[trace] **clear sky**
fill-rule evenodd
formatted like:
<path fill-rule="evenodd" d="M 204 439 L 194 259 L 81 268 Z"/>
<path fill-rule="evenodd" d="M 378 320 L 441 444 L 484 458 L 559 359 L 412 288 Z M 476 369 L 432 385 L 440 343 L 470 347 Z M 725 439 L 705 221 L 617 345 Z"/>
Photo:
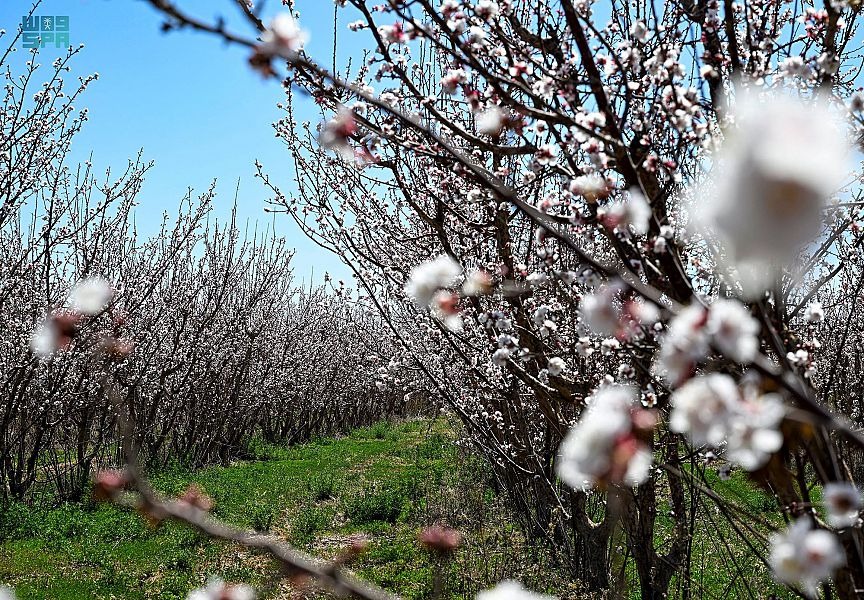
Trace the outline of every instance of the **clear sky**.
<path fill-rule="evenodd" d="M 215 215 L 222 218 L 230 212 L 236 183 L 240 177 L 239 214 L 242 221 L 262 225 L 275 221 L 276 228 L 297 250 L 294 262 L 296 278 L 321 280 L 325 270 L 351 284 L 347 269 L 335 257 L 315 246 L 298 231 L 289 216 L 263 213 L 267 191 L 259 180 L 253 178 L 256 158 L 284 189 L 290 189 L 292 163 L 283 143 L 275 138 L 271 124 L 281 115 L 275 105 L 283 98 L 281 86 L 273 80 L 265 81 L 247 66 L 247 49 L 226 46 L 216 38 L 186 30 L 162 34 L 159 28 L 164 19 L 142 0 L 42 0 L 36 15 L 69 15 L 71 45 L 86 44 L 73 63 L 72 84 L 78 75 L 99 72 L 99 79 L 91 85 L 79 107 L 89 107 L 90 120 L 76 140 L 75 155 L 82 160 L 92 151 L 94 167 L 120 169 L 143 147 L 144 158 L 156 161 L 139 198 L 137 221 L 141 233 L 152 233 L 165 211 L 174 211 L 188 186 L 202 193 L 215 177 L 218 181 Z M 332 52 L 333 0 L 299 0 L 302 24 L 312 34 L 307 49 L 311 55 L 329 65 Z M 199 17 L 210 21 L 222 14 L 228 26 L 252 37 L 233 0 L 179 0 L 178 5 Z M 0 28 L 14 32 L 32 3 L 28 0 L 0 0 Z M 46 66 L 62 51 L 49 46 L 42 50 L 40 62 Z M 30 54 L 18 42 L 18 51 L 11 56 L 12 65 L 25 63 Z M 346 15 L 340 18 L 339 43 L 350 40 Z M 281 8 L 280 0 L 269 0 L 264 21 Z M 311 107 L 300 118 L 314 121 L 319 119 Z M 340 48 L 340 59 L 347 59 L 350 49 Z"/>

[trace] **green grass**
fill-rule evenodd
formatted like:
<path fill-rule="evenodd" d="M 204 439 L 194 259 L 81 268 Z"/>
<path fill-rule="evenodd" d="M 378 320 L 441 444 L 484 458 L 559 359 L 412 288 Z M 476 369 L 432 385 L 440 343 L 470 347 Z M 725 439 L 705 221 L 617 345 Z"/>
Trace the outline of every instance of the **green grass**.
<path fill-rule="evenodd" d="M 194 481 L 215 501 L 214 516 L 242 527 L 273 533 L 314 554 L 331 559 L 359 535 L 368 540 L 368 549 L 352 567 L 360 574 L 409 598 L 428 598 L 431 591 L 434 563 L 415 540 L 421 526 L 444 520 L 456 523 L 465 510 L 498 515 L 494 521 L 474 523 L 477 537 L 489 537 L 489 531 L 507 528 L 503 510 L 488 510 L 497 500 L 483 481 L 478 463 L 452 445 L 452 432 L 445 422 L 412 421 L 399 424 L 380 423 L 338 439 L 321 439 L 293 448 L 279 448 L 256 442 L 253 454 L 260 460 L 190 472 L 178 467 L 152 476 L 153 486 L 163 494 L 178 495 Z M 47 507 L 15 505 L 0 513 L 0 583 L 14 586 L 20 599 L 180 599 L 212 575 L 265 587 L 273 566 L 267 559 L 235 546 L 210 541 L 175 522 L 152 528 L 136 514 L 111 505 L 88 503 Z M 486 555 L 499 557 L 488 578 L 519 577 L 526 560 L 513 560 L 514 551 L 507 547 L 513 541 L 499 535 L 498 546 L 490 545 Z M 475 560 L 466 553 L 451 565 L 453 580 L 471 580 L 455 571 L 476 568 Z M 266 588 L 260 598 L 289 598 L 287 584 Z M 469 597 L 484 581 L 448 589 L 448 595 Z"/>
<path fill-rule="evenodd" d="M 576 585 L 565 569 L 555 567 L 546 550 L 529 546 L 490 484 L 487 467 L 454 445 L 452 429 L 444 420 L 377 424 L 337 439 L 321 439 L 293 448 L 274 447 L 256 440 L 253 455 L 259 460 L 189 472 L 177 466 L 152 476 L 154 487 L 164 494 L 177 496 L 194 481 L 215 501 L 214 516 L 245 528 L 275 534 L 318 556 L 332 559 L 358 538 L 366 539 L 367 549 L 352 566 L 358 574 L 409 599 L 429 599 L 438 563 L 415 541 L 422 526 L 446 522 L 464 533 L 465 543 L 445 569 L 445 597 L 471 599 L 478 590 L 506 578 L 519 579 L 529 588 L 571 598 L 579 597 Z M 291 598 L 288 583 L 272 583 L 273 565 L 268 559 L 233 545 L 213 542 L 176 523 L 164 523 L 154 529 L 134 512 L 89 501 L 79 505 L 41 506 L 12 505 L 0 513 L 0 583 L 15 586 L 19 599 L 180 599 L 213 575 L 258 586 L 262 599 Z M 765 566 L 753 560 L 751 552 L 706 497 L 698 517 L 693 544 L 693 569 L 690 574 L 692 597 L 746 597 L 747 589 L 784 598 L 792 596 L 772 582 Z M 737 471 L 727 482 L 707 473 L 707 484 L 725 499 L 781 528 L 783 523 L 771 498 Z M 658 545 L 673 525 L 667 502 L 660 500 L 656 538 Z M 638 599 L 639 587 L 631 560 L 624 569 L 627 596 Z M 677 579 L 672 583 L 672 597 L 681 597 L 681 585 Z"/>

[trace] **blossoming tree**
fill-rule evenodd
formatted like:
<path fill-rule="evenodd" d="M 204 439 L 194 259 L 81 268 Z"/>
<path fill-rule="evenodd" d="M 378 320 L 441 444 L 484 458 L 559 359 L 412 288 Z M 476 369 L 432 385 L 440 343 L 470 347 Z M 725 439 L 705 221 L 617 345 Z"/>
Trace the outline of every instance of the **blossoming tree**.
<path fill-rule="evenodd" d="M 272 443 L 302 442 L 317 434 L 334 434 L 403 410 L 405 370 L 399 361 L 392 361 L 391 339 L 374 334 L 380 327 L 378 314 L 349 303 L 343 290 L 297 289 L 291 273 L 292 250 L 269 229 L 245 235 L 233 218 L 209 220 L 215 187 L 196 197 L 189 191 L 173 217 L 165 216 L 157 235 L 145 240 L 136 233 L 134 214 L 138 193 L 152 164 L 136 157 L 118 174 L 97 175 L 91 162 L 73 164 L 71 151 L 75 136 L 88 120 L 86 109 L 75 108 L 96 76 L 86 77 L 71 89 L 66 73 L 81 48 L 73 48 L 49 65 L 40 65 L 40 54 L 31 52 L 22 72 L 9 63 L 18 41 L 13 32 L 0 37 L 9 48 L 0 56 L 4 84 L 0 116 L 0 320 L 4 333 L 0 351 L 0 503 L 28 500 L 45 488 L 60 499 L 76 499 L 86 493 L 97 470 L 122 464 L 117 408 L 108 397 L 113 382 L 135 422 L 133 437 L 145 464 L 225 462 L 248 453 L 251 439 L 257 435 Z"/>
<path fill-rule="evenodd" d="M 370 50 L 351 71 L 332 72 L 304 52 L 305 33 L 289 13 L 266 25 L 248 2 L 238 2 L 254 34 L 196 18 L 167 0 L 150 0 L 173 27 L 189 26 L 250 47 L 252 67 L 286 82 L 285 117 L 275 125 L 297 166 L 292 190 L 280 190 L 261 165 L 259 175 L 272 190 L 274 207 L 286 211 L 312 239 L 341 256 L 430 390 L 464 421 L 469 443 L 490 462 L 529 534 L 552 545 L 591 591 L 620 585 L 621 560 L 633 565 L 643 598 L 697 594 L 691 545 L 705 511 L 718 511 L 778 581 L 809 597 L 825 592 L 852 599 L 864 588 L 864 555 L 859 517 L 862 437 L 860 408 L 861 207 L 852 147 L 860 132 L 862 100 L 855 92 L 861 55 L 855 38 L 860 2 L 647 2 L 546 0 L 396 0 L 377 5 L 358 0 L 339 0 L 337 6 L 356 15 L 350 28 Z M 716 468 L 741 470 L 775 497 L 782 527 L 760 521 L 711 489 Z M 312 96 L 322 112 L 320 126 L 296 121 L 299 94 Z M 741 565 L 727 587 L 750 595 Z M 780 529 L 771 538 L 760 539 L 758 526 Z"/>

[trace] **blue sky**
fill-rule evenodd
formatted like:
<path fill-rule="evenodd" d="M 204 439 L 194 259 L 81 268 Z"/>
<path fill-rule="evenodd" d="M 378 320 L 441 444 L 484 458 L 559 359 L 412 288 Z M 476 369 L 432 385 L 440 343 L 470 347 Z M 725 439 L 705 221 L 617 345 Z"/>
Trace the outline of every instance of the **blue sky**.
<path fill-rule="evenodd" d="M 260 181 L 253 178 L 256 158 L 285 190 L 289 185 L 292 167 L 289 153 L 274 135 L 270 124 L 280 116 L 275 104 L 283 98 L 280 84 L 264 80 L 247 66 L 248 50 L 226 46 L 214 37 L 185 30 L 161 34 L 162 17 L 141 0 L 43 0 L 36 14 L 70 16 L 70 44 L 85 43 L 85 50 L 74 60 L 72 76 L 99 72 L 99 80 L 92 84 L 80 105 L 90 109 L 90 120 L 76 140 L 75 156 L 83 161 L 92 150 L 96 168 L 125 168 L 126 160 L 143 148 L 145 158 L 156 161 L 141 193 L 137 219 L 141 233 L 153 233 L 164 211 L 173 212 L 188 186 L 202 193 L 215 177 L 218 181 L 215 216 L 225 218 L 232 204 L 236 182 L 240 178 L 239 219 L 263 226 L 274 221 L 277 229 L 297 251 L 294 262 L 296 278 L 321 280 L 326 270 L 350 284 L 349 271 L 336 258 L 308 241 L 296 228 L 289 217 L 263 213 L 267 193 Z M 299 0 L 302 24 L 312 34 L 307 49 L 311 55 L 330 65 L 333 24 L 333 0 Z M 181 0 L 178 5 L 199 17 L 213 21 L 219 14 L 226 17 L 227 25 L 252 37 L 253 32 L 246 27 L 233 0 Z M 13 33 L 31 4 L 29 0 L 1 0 L 0 5 L 0 27 Z M 339 45 L 350 39 L 347 14 L 340 18 Z M 19 50 L 11 56 L 12 64 L 23 65 L 30 55 L 18 42 Z M 42 51 L 40 62 L 46 65 L 62 51 L 48 47 Z M 278 0 L 269 0 L 264 22 L 281 6 Z M 319 120 L 311 106 L 301 119 Z M 345 60 L 352 49 L 343 46 L 339 59 Z"/>

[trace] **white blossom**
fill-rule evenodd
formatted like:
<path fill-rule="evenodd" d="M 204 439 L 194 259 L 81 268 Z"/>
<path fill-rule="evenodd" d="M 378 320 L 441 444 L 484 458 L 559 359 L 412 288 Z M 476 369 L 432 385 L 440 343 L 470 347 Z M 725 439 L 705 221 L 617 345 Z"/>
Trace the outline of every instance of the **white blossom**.
<path fill-rule="evenodd" d="M 554 597 L 533 592 L 526 589 L 517 581 L 507 580 L 498 583 L 494 588 L 478 592 L 476 596 L 476 600 L 554 600 Z"/>
<path fill-rule="evenodd" d="M 80 282 L 73 288 L 68 301 L 68 305 L 73 309 L 85 315 L 92 316 L 96 315 L 103 311 L 111 301 L 113 297 L 113 290 L 108 281 L 101 277 L 93 276 L 86 279 Z"/>
<path fill-rule="evenodd" d="M 693 303 L 681 310 L 671 321 L 660 349 L 657 371 L 661 376 L 673 385 L 679 385 L 691 374 L 696 363 L 705 357 L 708 351 L 710 339 L 705 328 L 708 315 L 706 309 L 697 303 Z"/>
<path fill-rule="evenodd" d="M 462 274 L 462 268 L 453 258 L 446 254 L 440 256 L 433 260 L 425 262 L 413 268 L 409 276 L 409 280 L 405 287 L 405 292 L 415 303 L 420 308 L 428 308 L 432 302 L 434 295 L 439 289 L 451 287 L 457 284 Z"/>
<path fill-rule="evenodd" d="M 652 460 L 651 452 L 633 433 L 633 412 L 638 403 L 634 388 L 628 386 L 606 385 L 597 390 L 587 403 L 587 407 L 577 424 L 570 430 L 560 446 L 556 467 L 557 474 L 567 484 L 576 489 L 587 489 L 601 483 L 622 483 L 632 486 L 642 483 L 648 476 Z"/>
<path fill-rule="evenodd" d="M 553 376 L 559 376 L 567 367 L 566 362 L 562 358 L 558 357 L 554 357 L 549 360 L 547 366 L 548 373 Z"/>
<path fill-rule="evenodd" d="M 449 94 L 454 94 L 459 85 L 464 84 L 468 79 L 468 73 L 463 69 L 450 69 L 441 80 L 442 89 Z"/>
<path fill-rule="evenodd" d="M 835 528 L 845 528 L 857 525 L 859 521 L 859 514 L 863 505 L 861 492 L 854 484 L 847 482 L 832 482 L 826 484 L 823 489 L 822 498 L 827 514 L 827 521 Z"/>
<path fill-rule="evenodd" d="M 499 4 L 493 0 L 478 0 L 478 1 L 475 7 L 475 13 L 482 18 L 486 20 L 490 20 L 498 16 L 500 12 Z"/>
<path fill-rule="evenodd" d="M 716 447 L 723 443 L 728 432 L 730 419 L 739 401 L 739 392 L 735 381 L 729 375 L 714 373 L 708 375 L 691 379 L 677 390 L 671 397 L 672 410 L 669 422 L 670 429 L 675 432 L 685 434 L 694 446 L 710 445 Z"/>
<path fill-rule="evenodd" d="M 506 348 L 499 348 L 493 353 L 492 358 L 493 363 L 497 366 L 502 367 L 506 365 L 511 355 L 511 351 Z"/>
<path fill-rule="evenodd" d="M 486 40 L 487 36 L 486 32 L 484 28 L 479 26 L 471 26 L 468 30 L 468 38 L 471 43 L 479 45 L 478 47 L 482 48 L 483 43 Z"/>
<path fill-rule="evenodd" d="M 57 345 L 58 333 L 52 323 L 46 321 L 39 324 L 31 335 L 29 345 L 32 353 L 36 356 L 43 360 L 50 359 L 58 349 Z"/>
<path fill-rule="evenodd" d="M 709 64 L 703 64 L 700 68 L 700 76 L 704 79 L 712 79 L 718 77 L 718 73 L 714 66 Z"/>
<path fill-rule="evenodd" d="M 786 357 L 790 364 L 803 370 L 805 377 L 810 378 L 815 371 L 815 363 L 811 360 L 811 356 L 809 352 L 802 348 L 800 348 L 794 352 L 788 352 Z"/>
<path fill-rule="evenodd" d="M 548 276 L 544 273 L 540 271 L 535 271 L 526 277 L 526 282 L 533 287 L 540 287 L 544 285 L 548 282 Z"/>
<path fill-rule="evenodd" d="M 285 13 L 280 13 L 272 20 L 269 28 L 262 33 L 262 51 L 269 54 L 287 56 L 302 50 L 309 38 L 308 32 L 302 29 L 292 15 Z"/>
<path fill-rule="evenodd" d="M 576 344 L 576 348 L 577 352 L 581 357 L 586 358 L 592 355 L 595 350 L 592 342 L 590 338 L 586 337 L 580 337 Z"/>
<path fill-rule="evenodd" d="M 771 285 L 784 267 L 792 264 L 799 249 L 819 233 L 826 200 L 841 184 L 846 174 L 850 151 L 836 117 L 819 98 L 808 104 L 778 92 L 763 101 L 752 93 L 742 93 L 732 110 L 736 125 L 730 131 L 716 160 L 712 185 L 701 185 L 692 215 L 698 227 L 717 236 L 723 248 L 717 257 L 721 266 L 737 273 L 744 295 L 753 299 Z"/>
<path fill-rule="evenodd" d="M 627 199 L 611 203 L 598 211 L 598 216 L 611 227 L 621 231 L 626 231 L 629 226 L 638 235 L 645 235 L 648 231 L 652 214 L 651 208 L 644 196 L 639 191 L 630 191 Z"/>
<path fill-rule="evenodd" d="M 579 176 L 570 181 L 569 186 L 569 190 L 571 194 L 583 196 L 587 202 L 592 203 L 596 202 L 600 198 L 604 198 L 610 194 L 610 187 L 608 181 L 601 175 L 594 173 L 592 174 Z"/>
<path fill-rule="evenodd" d="M 725 443 L 727 458 L 750 471 L 761 468 L 782 445 L 783 439 L 779 426 L 785 414 L 785 408 L 781 398 L 776 394 L 761 394 L 754 387 L 748 387 L 742 392 L 732 377 L 725 374 L 714 373 L 692 379 L 679 388 L 673 395 L 671 401 L 673 408 L 670 418 L 670 430 L 686 435 L 693 446 L 709 445 L 718 448 Z"/>
<path fill-rule="evenodd" d="M 790 56 L 784 60 L 780 67 L 781 74 L 785 77 L 808 77 L 812 74 L 812 70 L 809 65 L 805 62 L 801 56 Z"/>
<path fill-rule="evenodd" d="M 552 99 L 556 90 L 555 81 L 550 77 L 544 76 L 532 83 L 532 92 L 542 97 L 547 101 Z"/>
<path fill-rule="evenodd" d="M 254 600 L 255 596 L 255 592 L 251 587 L 244 585 L 226 585 L 220 578 L 211 578 L 206 586 L 192 591 L 187 595 L 187 600 Z"/>
<path fill-rule="evenodd" d="M 762 467 L 774 452 L 780 449 L 783 443 L 783 436 L 779 430 L 779 426 L 785 414 L 785 407 L 778 394 L 752 395 L 739 404 L 730 422 L 727 444 L 727 457 L 748 471 L 752 471 Z"/>
<path fill-rule="evenodd" d="M 810 304 L 807 308 L 805 313 L 807 321 L 813 323 L 821 323 L 824 319 L 824 310 L 820 302 L 816 301 Z"/>
<path fill-rule="evenodd" d="M 785 532 L 772 535 L 769 561 L 776 579 L 780 582 L 792 585 L 799 585 L 808 596 L 817 597 L 819 584 L 830 579 L 835 571 L 845 563 L 845 556 L 836 535 L 821 529 L 814 529 L 811 520 L 806 516 L 792 523 Z"/>
<path fill-rule="evenodd" d="M 648 29 L 645 23 L 640 20 L 636 20 L 633 24 L 630 29 L 630 33 L 632 37 L 638 41 L 642 42 L 646 40 L 648 36 Z"/>
<path fill-rule="evenodd" d="M 476 117 L 476 125 L 477 133 L 494 137 L 500 135 L 504 122 L 504 112 L 498 107 L 493 105 L 489 107 L 483 112 Z"/>
<path fill-rule="evenodd" d="M 760 329 L 760 324 L 743 304 L 736 300 L 720 298 L 711 305 L 709 310 L 706 328 L 717 348 L 729 357 L 738 362 L 751 362 L 758 352 L 759 344 L 758 336 Z"/>
<path fill-rule="evenodd" d="M 557 150 L 555 146 L 551 144 L 544 144 L 539 146 L 535 154 L 535 158 L 540 165 L 554 165 L 557 154 Z"/>
<path fill-rule="evenodd" d="M 621 345 L 618 339 L 612 338 L 607 338 L 602 340 L 600 344 L 601 355 L 607 356 L 610 355 L 619 349 Z"/>

